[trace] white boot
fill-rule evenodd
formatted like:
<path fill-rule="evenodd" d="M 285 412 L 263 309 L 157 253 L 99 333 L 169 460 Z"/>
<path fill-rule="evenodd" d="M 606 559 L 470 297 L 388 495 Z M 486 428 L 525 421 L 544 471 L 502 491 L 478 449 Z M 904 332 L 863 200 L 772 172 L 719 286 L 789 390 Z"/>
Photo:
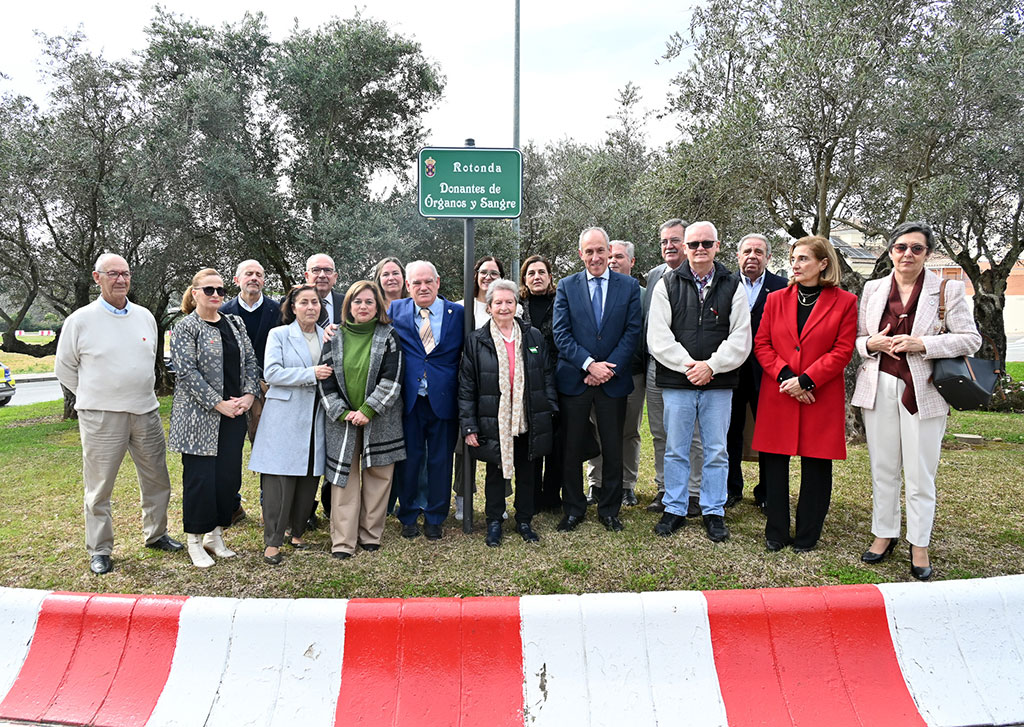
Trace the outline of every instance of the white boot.
<path fill-rule="evenodd" d="M 218 557 L 223 558 L 235 557 L 236 553 L 228 548 L 225 544 L 222 537 L 222 530 L 219 526 L 212 531 L 204 535 L 203 540 L 203 547 Z"/>
<path fill-rule="evenodd" d="M 186 534 L 187 538 L 187 551 L 195 567 L 205 568 L 213 566 L 215 562 L 205 550 L 203 546 L 202 540 L 199 534 Z"/>

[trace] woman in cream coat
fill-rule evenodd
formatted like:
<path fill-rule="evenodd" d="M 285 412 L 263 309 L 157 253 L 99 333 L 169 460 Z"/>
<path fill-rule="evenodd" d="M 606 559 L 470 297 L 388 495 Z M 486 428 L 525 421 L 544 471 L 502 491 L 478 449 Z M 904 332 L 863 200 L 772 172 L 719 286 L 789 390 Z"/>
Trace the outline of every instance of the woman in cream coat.
<path fill-rule="evenodd" d="M 320 315 L 320 299 L 313 285 L 296 285 L 287 295 L 282 305 L 282 321 L 286 324 L 270 330 L 266 348 L 264 376 L 270 386 L 250 458 L 249 469 L 261 473 L 265 552 L 264 561 L 274 566 L 281 562 L 281 547 L 289 530 L 288 544 L 297 549 L 305 548 L 302 538 L 308 516 L 315 499 L 319 477 L 324 473 L 325 457 L 324 411 L 318 405 L 318 382 L 332 375 L 331 367 L 319 364 L 323 331 L 316 323 Z"/>
<path fill-rule="evenodd" d="M 889 241 L 889 254 L 894 265 L 891 275 L 867 283 L 861 297 L 856 347 L 864 361 L 858 371 L 856 389 L 851 403 L 863 409 L 873 484 L 872 531 L 876 538 L 861 558 L 866 563 L 879 563 L 894 550 L 900 535 L 900 467 L 902 462 L 906 490 L 907 536 L 910 546 L 910 570 L 913 577 L 925 581 L 933 575 L 928 552 L 935 511 L 935 478 L 949 407 L 931 382 L 932 360 L 974 353 L 982 343 L 965 297 L 963 282 L 950 280 L 945 287 L 945 329 L 938 317 L 940 278 L 925 269 L 925 262 L 934 249 L 934 237 L 931 228 L 923 222 L 906 222 L 894 229 Z"/>

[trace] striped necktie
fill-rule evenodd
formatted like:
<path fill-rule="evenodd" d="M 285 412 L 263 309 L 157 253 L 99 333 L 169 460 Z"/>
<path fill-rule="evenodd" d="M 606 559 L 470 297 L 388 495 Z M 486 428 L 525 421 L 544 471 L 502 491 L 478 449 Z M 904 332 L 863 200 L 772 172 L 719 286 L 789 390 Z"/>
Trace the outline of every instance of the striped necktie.
<path fill-rule="evenodd" d="M 434 349 L 436 345 L 430 320 L 430 312 L 428 308 L 420 308 L 420 314 L 423 319 L 419 329 L 419 336 L 425 351 L 428 355 Z"/>

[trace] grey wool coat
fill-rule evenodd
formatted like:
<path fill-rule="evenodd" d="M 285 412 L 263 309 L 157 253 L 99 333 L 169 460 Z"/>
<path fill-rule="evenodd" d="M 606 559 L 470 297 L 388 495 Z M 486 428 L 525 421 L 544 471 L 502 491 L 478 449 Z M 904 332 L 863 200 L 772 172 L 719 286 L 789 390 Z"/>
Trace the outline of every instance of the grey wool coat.
<path fill-rule="evenodd" d="M 217 456 L 220 415 L 214 408 L 224 399 L 223 352 L 220 330 L 206 323 L 193 311 L 176 325 L 171 334 L 171 354 L 176 373 L 168 446 L 171 451 L 200 456 Z M 259 395 L 256 357 L 241 317 L 223 313 L 235 334 L 240 354 L 240 370 L 243 393 Z"/>
<path fill-rule="evenodd" d="M 311 431 L 315 427 L 312 438 L 314 445 L 312 474 L 318 476 L 324 474 L 324 414 L 319 402 L 317 383 L 313 368 L 318 362 L 311 359 L 309 349 L 298 323 L 294 321 L 287 325 L 276 327 L 269 332 L 264 358 L 264 376 L 269 386 L 249 462 L 249 469 L 260 473 L 291 476 L 307 476 L 309 462 Z M 322 341 L 324 331 L 320 326 L 315 326 L 317 341 Z"/>
<path fill-rule="evenodd" d="M 362 467 L 383 466 L 406 459 L 403 425 L 403 404 L 401 396 L 401 384 L 404 362 L 401 348 L 391 325 L 378 323 L 373 334 L 365 397 L 365 403 L 376 413 L 363 428 Z M 326 412 L 326 479 L 336 486 L 344 487 L 347 483 L 355 447 L 355 439 L 359 428 L 340 418 L 344 412 L 354 409 L 349 402 L 343 367 L 344 353 L 344 331 L 339 329 L 329 344 L 324 346 L 321 363 L 331 365 L 335 374 L 319 383 L 323 406 Z"/>

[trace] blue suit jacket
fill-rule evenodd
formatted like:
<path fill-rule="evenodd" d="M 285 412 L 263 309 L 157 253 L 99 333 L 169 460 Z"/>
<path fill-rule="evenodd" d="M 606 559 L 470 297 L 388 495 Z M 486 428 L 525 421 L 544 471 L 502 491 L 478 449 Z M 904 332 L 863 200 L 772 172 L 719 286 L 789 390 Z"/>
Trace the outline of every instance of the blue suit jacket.
<path fill-rule="evenodd" d="M 421 379 L 425 376 L 428 384 L 427 395 L 434 413 L 441 419 L 458 419 L 458 376 L 463 345 L 464 307 L 442 298 L 445 304 L 439 341 L 428 356 L 419 337 L 420 320 L 417 315 L 417 306 L 411 298 L 404 298 L 392 302 L 389 308 L 392 324 L 401 344 L 405 359 L 402 386 L 406 412 L 411 412 L 416 402 Z"/>
<path fill-rule="evenodd" d="M 615 375 L 601 387 L 610 397 L 625 397 L 633 390 L 631 363 L 642 329 L 642 309 L 639 282 L 634 278 L 611 271 L 601 324 L 598 329 L 592 308 L 586 271 L 561 279 L 555 296 L 553 318 L 553 334 L 558 353 L 556 372 L 556 383 L 559 393 L 566 395 L 580 395 L 588 388 L 584 381 L 586 374 L 582 367 L 587 357 L 615 364 Z"/>

